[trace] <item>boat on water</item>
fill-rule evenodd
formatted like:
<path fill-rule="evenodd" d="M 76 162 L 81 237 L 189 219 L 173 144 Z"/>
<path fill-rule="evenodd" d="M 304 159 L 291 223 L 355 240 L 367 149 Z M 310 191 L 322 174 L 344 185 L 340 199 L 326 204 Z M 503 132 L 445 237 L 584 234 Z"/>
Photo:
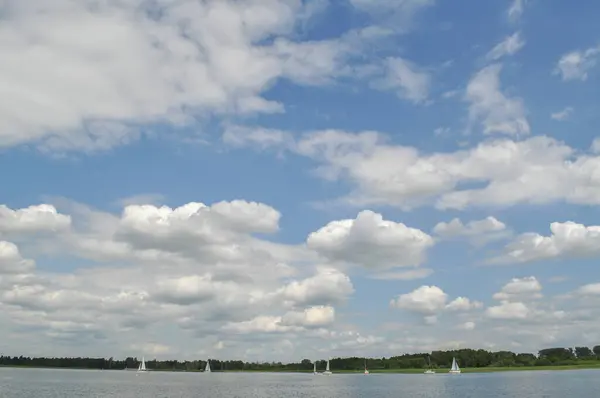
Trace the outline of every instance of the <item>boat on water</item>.
<path fill-rule="evenodd" d="M 435 374 L 436 372 L 432 369 L 431 365 L 430 356 L 427 357 L 428 361 L 428 366 L 427 370 L 425 370 L 424 374 Z"/>
<path fill-rule="evenodd" d="M 316 360 L 313 364 L 313 373 L 314 375 L 318 375 L 318 373 L 316 367 Z"/>
<path fill-rule="evenodd" d="M 146 367 L 145 360 L 145 358 L 143 357 L 141 362 L 139 365 L 137 372 L 137 374 L 141 374 L 149 372 L 148 371 Z"/>
<path fill-rule="evenodd" d="M 211 372 L 210 364 L 210 360 L 208 359 L 207 358 L 206 368 L 205 366 L 204 372 Z"/>
<path fill-rule="evenodd" d="M 449 371 L 450 374 L 461 374 L 461 370 L 457 363 L 456 359 L 457 358 L 453 357 L 452 366 L 450 370 Z"/>
<path fill-rule="evenodd" d="M 326 365 L 326 370 L 321 374 L 326 375 L 330 375 L 333 373 L 330 370 L 330 362 L 328 358 Z"/>
<path fill-rule="evenodd" d="M 367 369 L 366 360 L 365 358 L 364 369 L 364 373 L 365 375 L 369 374 L 369 370 Z"/>

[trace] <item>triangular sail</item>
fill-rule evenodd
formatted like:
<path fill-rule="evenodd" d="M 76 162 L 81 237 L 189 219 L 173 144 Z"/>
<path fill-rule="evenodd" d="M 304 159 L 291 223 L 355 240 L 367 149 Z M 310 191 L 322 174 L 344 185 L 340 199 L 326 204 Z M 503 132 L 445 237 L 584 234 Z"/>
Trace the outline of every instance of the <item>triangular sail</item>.
<path fill-rule="evenodd" d="M 451 370 L 454 371 L 459 371 L 460 369 L 455 358 L 453 356 L 453 360 Z"/>
<path fill-rule="evenodd" d="M 313 365 L 313 372 L 316 373 L 316 362 L 314 362 Z"/>
<path fill-rule="evenodd" d="M 146 366 L 144 357 L 143 356 L 140 366 L 139 370 L 145 371 L 146 370 Z"/>
<path fill-rule="evenodd" d="M 211 370 L 209 361 L 208 359 L 206 364 L 205 371 L 206 372 L 211 372 Z"/>
<path fill-rule="evenodd" d="M 327 360 L 326 369 L 326 371 L 330 371 L 330 367 L 329 360 Z"/>

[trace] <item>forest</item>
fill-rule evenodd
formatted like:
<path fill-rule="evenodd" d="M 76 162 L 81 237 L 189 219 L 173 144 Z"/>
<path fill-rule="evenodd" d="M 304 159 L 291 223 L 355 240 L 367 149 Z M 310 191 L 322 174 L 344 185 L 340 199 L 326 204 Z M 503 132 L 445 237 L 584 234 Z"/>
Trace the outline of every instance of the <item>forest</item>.
<path fill-rule="evenodd" d="M 537 354 L 529 353 L 516 353 L 509 351 L 488 351 L 481 349 L 464 349 L 448 351 L 435 351 L 427 353 L 406 354 L 381 358 L 362 358 L 356 357 L 330 358 L 330 366 L 332 370 L 349 371 L 364 369 L 365 359 L 369 370 L 417 369 L 426 368 L 429 359 L 433 368 L 449 368 L 454 356 L 462 368 L 512 367 L 554 366 L 576 365 L 583 362 L 600 361 L 600 344 L 592 348 L 586 347 L 565 348 L 559 347 L 540 350 Z M 14 356 L 2 356 L 0 358 L 0 366 L 33 367 L 64 368 L 130 370 L 136 370 L 141 358 L 128 357 L 124 359 L 75 357 L 71 358 L 57 358 Z M 296 363 L 266 362 L 245 362 L 241 360 L 227 360 L 209 359 L 212 371 L 312 371 L 314 362 L 308 358 Z M 189 360 L 185 361 L 146 359 L 146 367 L 151 370 L 180 371 L 199 371 L 205 368 L 207 360 Z M 318 360 L 317 369 L 325 369 L 325 360 Z"/>

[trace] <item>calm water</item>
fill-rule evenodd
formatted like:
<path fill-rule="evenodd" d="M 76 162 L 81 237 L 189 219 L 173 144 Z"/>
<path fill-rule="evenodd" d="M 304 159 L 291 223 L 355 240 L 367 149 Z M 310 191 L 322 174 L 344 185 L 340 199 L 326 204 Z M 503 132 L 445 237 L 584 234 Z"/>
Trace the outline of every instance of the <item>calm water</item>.
<path fill-rule="evenodd" d="M 550 372 L 522 372 L 450 375 L 446 374 L 426 375 L 395 375 L 387 374 L 314 376 L 309 374 L 223 373 L 202 374 L 198 373 L 174 373 L 152 372 L 137 376 L 135 372 L 121 371 L 91 371 L 0 368 L 0 398 L 71 398 L 75 397 L 112 398 L 189 398 L 194 397 L 227 398 L 305 398 L 309 397 L 330 398 L 381 398 L 385 397 L 446 398 L 498 398 L 503 397 L 522 398 L 596 398 L 600 397 L 600 371 L 590 370 Z"/>

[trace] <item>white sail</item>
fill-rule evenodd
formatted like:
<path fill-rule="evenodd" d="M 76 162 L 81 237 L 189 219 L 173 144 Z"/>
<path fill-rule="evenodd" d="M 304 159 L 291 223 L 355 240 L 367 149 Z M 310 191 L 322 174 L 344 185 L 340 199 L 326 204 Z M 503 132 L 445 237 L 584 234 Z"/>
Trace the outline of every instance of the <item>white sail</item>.
<path fill-rule="evenodd" d="M 428 361 L 428 369 L 423 373 L 428 374 L 435 374 L 435 371 L 432 369 L 431 364 L 430 358 L 429 356 L 427 357 Z"/>
<path fill-rule="evenodd" d="M 364 367 L 364 374 L 369 374 L 369 372 L 367 368 L 366 362 L 366 358 L 365 360 Z"/>
<path fill-rule="evenodd" d="M 313 373 L 315 374 L 317 373 L 316 366 L 316 362 L 314 362 L 313 365 Z"/>
<path fill-rule="evenodd" d="M 453 357 L 452 366 L 449 372 L 450 373 L 461 373 L 460 367 L 459 367 L 455 358 L 456 357 Z"/>
<path fill-rule="evenodd" d="M 209 360 L 207 360 L 206 366 L 204 371 L 207 372 L 211 372 L 211 370 Z"/>
<path fill-rule="evenodd" d="M 325 375 L 330 375 L 333 373 L 330 370 L 330 365 L 329 360 L 328 358 L 326 365 L 326 370 L 322 373 Z"/>
<path fill-rule="evenodd" d="M 138 374 L 143 373 L 147 373 L 147 371 L 144 357 L 143 356 L 141 363 L 139 365 L 137 372 Z"/>

